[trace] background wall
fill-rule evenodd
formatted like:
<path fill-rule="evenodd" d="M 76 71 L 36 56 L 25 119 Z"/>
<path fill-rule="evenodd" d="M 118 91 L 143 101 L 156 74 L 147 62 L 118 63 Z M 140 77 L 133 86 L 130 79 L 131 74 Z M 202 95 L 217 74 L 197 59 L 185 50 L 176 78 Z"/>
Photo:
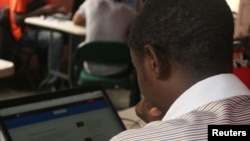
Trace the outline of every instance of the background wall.
<path fill-rule="evenodd" d="M 248 31 L 250 27 L 250 0 L 240 0 L 239 9 L 238 15 L 235 28 L 235 37 L 240 37 L 249 35 Z"/>

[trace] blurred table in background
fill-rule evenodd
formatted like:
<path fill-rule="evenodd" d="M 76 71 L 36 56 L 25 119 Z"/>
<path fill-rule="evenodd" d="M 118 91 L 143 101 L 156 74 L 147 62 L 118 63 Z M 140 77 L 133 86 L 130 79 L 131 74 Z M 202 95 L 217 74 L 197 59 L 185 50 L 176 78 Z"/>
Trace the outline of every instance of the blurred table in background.
<path fill-rule="evenodd" d="M 47 29 L 51 31 L 50 40 L 51 41 L 50 44 L 48 55 L 48 75 L 45 79 L 40 85 L 39 87 L 39 91 L 46 85 L 48 81 L 52 76 L 56 76 L 61 78 L 67 80 L 70 87 L 74 86 L 73 85 L 71 81 L 72 77 L 71 69 L 72 69 L 72 58 L 74 51 L 76 45 L 73 43 L 74 39 L 73 38 L 77 36 L 85 36 L 86 31 L 85 27 L 79 26 L 80 25 L 75 25 L 72 20 L 62 18 L 62 19 L 57 18 L 48 16 L 46 17 L 41 16 L 39 17 L 31 17 L 25 18 L 25 22 L 26 24 L 38 27 L 45 29 Z M 57 31 L 65 33 L 69 35 L 69 45 L 67 59 L 68 59 L 67 70 L 68 70 L 66 73 L 58 71 L 52 69 L 51 64 L 52 56 L 53 56 L 52 52 L 53 48 L 52 43 L 53 39 L 52 35 L 53 31 Z"/>

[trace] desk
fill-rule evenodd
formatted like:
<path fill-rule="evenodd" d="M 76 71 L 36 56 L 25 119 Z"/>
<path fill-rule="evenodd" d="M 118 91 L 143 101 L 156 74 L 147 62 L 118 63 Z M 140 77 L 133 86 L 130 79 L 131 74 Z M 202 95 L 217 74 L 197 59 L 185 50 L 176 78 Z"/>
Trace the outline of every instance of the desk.
<path fill-rule="evenodd" d="M 6 60 L 0 59 L 0 78 L 2 78 L 10 76 L 14 74 L 14 66 L 13 62 L 11 62 Z"/>
<path fill-rule="evenodd" d="M 73 38 L 75 35 L 78 36 L 84 36 L 86 32 L 84 27 L 75 25 L 71 20 L 57 20 L 52 18 L 34 17 L 29 17 L 25 19 L 25 23 L 30 25 L 35 26 L 42 28 L 48 29 L 52 31 L 57 31 L 67 33 L 69 34 L 69 41 L 68 60 L 67 73 L 64 73 L 56 71 L 51 69 L 51 61 L 50 61 L 52 58 L 52 42 L 49 48 L 48 59 L 49 63 L 48 61 L 48 72 L 49 76 L 40 84 L 39 89 L 40 89 L 46 84 L 49 79 L 51 75 L 53 75 L 57 76 L 66 80 L 68 80 L 69 84 L 69 88 L 73 86 L 71 80 L 72 82 L 71 72 L 72 64 L 71 66 L 72 61 L 73 43 Z M 51 31 L 51 41 L 53 40 L 52 33 Z"/>
<path fill-rule="evenodd" d="M 42 17 L 29 17 L 25 19 L 25 23 L 27 24 L 34 25 L 40 27 L 49 29 L 54 30 L 55 30 L 67 33 L 80 36 L 84 36 L 86 32 L 84 27 L 76 25 L 70 20 L 59 20 L 51 18 L 46 19 Z"/>

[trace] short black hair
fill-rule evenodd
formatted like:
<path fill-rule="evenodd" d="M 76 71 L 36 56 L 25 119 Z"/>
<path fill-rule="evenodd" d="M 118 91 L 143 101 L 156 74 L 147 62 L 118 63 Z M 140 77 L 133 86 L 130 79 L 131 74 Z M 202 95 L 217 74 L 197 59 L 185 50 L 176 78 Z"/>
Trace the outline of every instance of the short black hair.
<path fill-rule="evenodd" d="M 220 69 L 226 66 L 228 68 L 232 67 L 232 58 L 234 26 L 233 16 L 231 11 L 225 0 L 147 0 L 135 19 L 131 27 L 129 37 L 129 46 L 135 53 L 139 60 L 143 61 L 144 55 L 144 47 L 147 43 L 153 45 L 159 53 L 168 58 L 171 58 L 182 65 L 187 71 L 198 74 L 198 73 L 203 74 L 211 69 Z"/>

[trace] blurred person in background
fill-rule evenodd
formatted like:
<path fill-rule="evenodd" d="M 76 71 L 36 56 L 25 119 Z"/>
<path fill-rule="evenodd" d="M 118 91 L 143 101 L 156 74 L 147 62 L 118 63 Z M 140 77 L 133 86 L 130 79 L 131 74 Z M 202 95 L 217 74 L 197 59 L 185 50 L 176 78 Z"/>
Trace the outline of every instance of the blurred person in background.
<path fill-rule="evenodd" d="M 80 5 L 79 9 L 75 13 L 73 17 L 73 21 L 76 25 L 80 25 L 86 27 L 86 39 L 78 46 L 82 46 L 87 43 L 95 41 L 103 41 L 120 42 L 127 43 L 127 39 L 128 31 L 130 24 L 133 20 L 136 12 L 130 7 L 125 4 L 122 0 L 86 0 Z M 84 69 L 89 73 L 105 76 L 114 75 L 124 72 L 128 66 L 127 64 L 117 66 L 104 64 L 99 64 L 87 62 L 84 62 Z"/>
<path fill-rule="evenodd" d="M 78 9 L 79 7 L 85 0 L 73 0 L 72 9 L 71 13 L 74 14 L 71 16 L 73 16 Z M 73 18 L 74 17 L 72 17 L 72 18 Z"/>
<path fill-rule="evenodd" d="M 10 18 L 11 30 L 15 40 L 20 43 L 31 42 L 29 41 L 38 43 L 39 46 L 41 51 L 41 55 L 39 60 L 41 61 L 39 65 L 43 65 L 46 64 L 44 69 L 47 73 L 47 64 L 48 64 L 47 60 L 48 50 L 50 43 L 50 35 L 51 31 L 35 28 L 30 27 L 25 24 L 24 21 L 26 17 L 39 16 L 43 15 L 45 16 L 57 13 L 61 13 L 65 14 L 66 12 L 65 8 L 59 5 L 51 4 L 51 0 L 10 0 Z M 52 61 L 52 67 L 55 71 L 60 69 L 60 61 L 63 48 L 64 45 L 63 36 L 61 33 L 53 31 L 53 43 L 52 41 L 53 48 L 52 52 L 53 56 Z M 53 77 L 48 81 L 48 85 L 54 85 L 57 79 L 57 77 Z"/>

